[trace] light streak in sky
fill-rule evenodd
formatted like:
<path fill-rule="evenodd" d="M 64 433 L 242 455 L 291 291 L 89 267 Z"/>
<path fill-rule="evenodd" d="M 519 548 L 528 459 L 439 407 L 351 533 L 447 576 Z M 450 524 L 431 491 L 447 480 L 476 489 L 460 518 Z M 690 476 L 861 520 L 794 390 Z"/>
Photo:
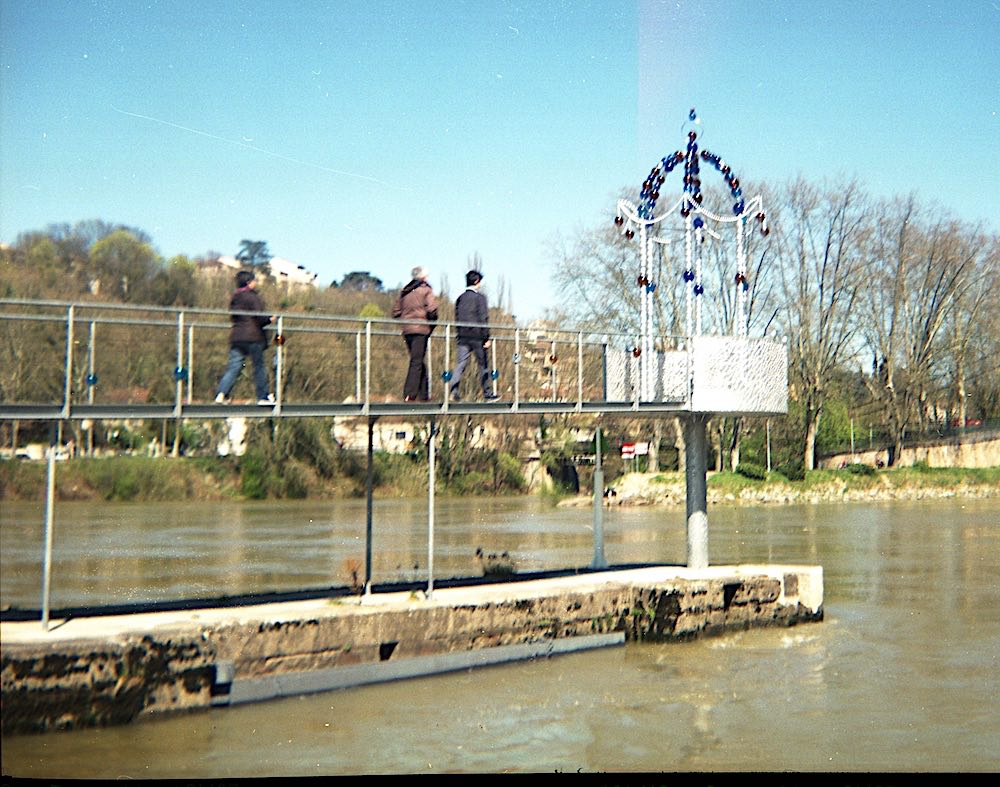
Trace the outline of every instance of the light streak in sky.
<path fill-rule="evenodd" d="M 185 126 L 166 120 L 138 113 L 123 110 L 111 105 L 111 109 L 120 114 L 152 122 L 170 127 L 186 132 L 234 145 L 285 161 L 337 175 L 364 180 L 386 187 L 402 191 L 411 191 L 411 189 L 383 181 L 367 175 L 341 170 L 310 162 L 304 161 L 236 140 L 230 139 L 197 129 Z"/>

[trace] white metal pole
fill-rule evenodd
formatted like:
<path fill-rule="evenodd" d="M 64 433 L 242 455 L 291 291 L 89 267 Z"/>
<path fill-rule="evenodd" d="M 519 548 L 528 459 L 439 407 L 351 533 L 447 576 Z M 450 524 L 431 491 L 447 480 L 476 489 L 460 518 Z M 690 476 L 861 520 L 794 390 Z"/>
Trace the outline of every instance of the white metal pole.
<path fill-rule="evenodd" d="M 69 418 L 70 405 L 72 393 L 73 344 L 74 338 L 74 305 L 70 305 L 67 310 L 66 348 L 64 372 L 65 377 L 64 382 L 64 396 L 62 418 Z"/>
<path fill-rule="evenodd" d="M 513 358 L 514 364 L 514 400 L 512 409 L 515 413 L 518 409 L 519 403 L 519 396 L 520 362 L 521 358 L 520 353 L 520 329 L 515 327 L 514 348 L 514 354 Z"/>
<path fill-rule="evenodd" d="M 356 373 L 355 398 L 357 402 L 360 402 L 362 397 L 362 381 L 361 341 L 361 331 L 355 333 L 355 361 Z"/>
<path fill-rule="evenodd" d="M 371 384 L 371 321 L 366 321 L 365 371 L 365 386 L 364 409 L 367 414 L 370 402 Z"/>
<path fill-rule="evenodd" d="M 430 423 L 429 452 L 429 477 L 428 500 L 428 578 L 426 596 L 430 597 L 433 591 L 434 571 L 433 565 L 434 555 L 434 515 L 435 501 L 434 497 L 435 487 L 435 474 L 436 462 L 435 445 L 436 425 L 433 418 Z"/>
<path fill-rule="evenodd" d="M 595 467 L 593 480 L 594 532 L 594 552 L 591 567 L 597 569 L 602 569 L 608 566 L 604 552 L 603 517 L 603 477 L 601 439 L 601 430 L 599 426 L 595 429 Z"/>
<path fill-rule="evenodd" d="M 275 397 L 276 411 L 280 414 L 283 397 L 284 352 L 284 345 L 283 316 L 279 314 L 277 322 L 276 335 L 280 339 L 276 346 L 275 393 Z"/>
<path fill-rule="evenodd" d="M 772 468 L 771 459 L 770 430 L 770 420 L 766 419 L 766 448 L 767 466 L 767 470 L 770 474 Z"/>
<path fill-rule="evenodd" d="M 194 325 L 189 325 L 188 329 L 187 350 L 187 403 L 191 404 L 193 400 L 193 348 L 194 340 L 193 336 L 194 330 Z"/>
<path fill-rule="evenodd" d="M 47 476 L 44 543 L 42 596 L 42 627 L 46 632 L 49 628 L 50 602 L 51 572 L 53 535 L 54 503 L 55 461 L 55 447 L 50 439 L 47 467 Z"/>
<path fill-rule="evenodd" d="M 451 325 L 446 323 L 445 330 L 445 350 L 444 361 L 445 379 L 443 379 L 444 389 L 443 410 L 447 413 L 451 395 L 451 386 L 453 381 L 450 374 L 452 370 L 450 359 L 451 333 Z"/>
<path fill-rule="evenodd" d="M 88 392 L 88 404 L 94 404 L 95 356 L 96 326 L 92 319 L 89 326 L 88 370 L 87 384 Z M 93 420 L 88 419 L 89 428 L 87 430 L 87 456 L 93 456 Z"/>

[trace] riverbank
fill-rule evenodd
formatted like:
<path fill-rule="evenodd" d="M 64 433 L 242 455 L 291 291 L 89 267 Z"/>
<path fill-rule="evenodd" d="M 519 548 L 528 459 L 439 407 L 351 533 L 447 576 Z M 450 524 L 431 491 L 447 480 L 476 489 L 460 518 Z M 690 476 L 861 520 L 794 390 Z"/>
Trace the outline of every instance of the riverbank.
<path fill-rule="evenodd" d="M 710 473 L 708 480 L 708 502 L 712 505 L 770 505 L 830 502 L 860 502 L 946 498 L 983 498 L 1000 496 L 1000 468 L 931 468 L 917 466 L 878 471 L 870 475 L 859 475 L 846 470 L 818 470 L 807 472 L 803 481 L 790 481 L 775 472 L 760 481 L 730 472 Z M 605 500 L 607 506 L 685 506 L 685 482 L 683 473 L 628 473 L 608 485 L 609 493 Z M 582 495 L 560 501 L 559 506 L 584 507 L 591 505 L 591 496 Z"/>
<path fill-rule="evenodd" d="M 263 460 L 257 455 L 249 454 L 244 457 L 160 457 L 124 456 L 71 459 L 57 462 L 54 493 L 57 501 L 151 502 L 185 500 L 209 501 L 255 499 L 322 499 L 360 497 L 365 495 L 366 470 L 363 462 L 345 460 L 324 477 L 315 468 L 297 460 L 276 463 Z M 44 461 L 0 460 L 0 500 L 20 501 L 43 500 L 46 492 L 47 465 Z M 413 461 L 406 456 L 377 454 L 374 479 L 379 496 L 404 497 L 424 494 L 427 479 L 412 472 Z"/>
<path fill-rule="evenodd" d="M 917 465 L 858 474 L 847 469 L 809 471 L 801 481 L 791 481 L 775 472 L 760 480 L 729 472 L 709 473 L 708 498 L 710 505 L 774 504 L 892 500 L 957 497 L 976 498 L 1000 496 L 1000 468 L 933 468 Z M 173 458 L 118 457 L 97 459 L 80 459 L 58 462 L 54 492 L 58 501 L 116 501 L 153 502 L 171 500 L 216 500 L 255 499 L 247 490 L 245 470 L 231 458 Z M 682 472 L 654 473 L 628 473 L 608 483 L 607 505 L 640 506 L 684 506 L 685 484 Z M 287 469 L 298 483 L 284 494 L 266 495 L 278 499 L 327 499 L 364 496 L 364 474 L 356 468 L 332 479 L 321 479 L 297 466 Z M 47 467 L 44 462 L 0 461 L 0 500 L 27 501 L 44 499 Z M 398 462 L 380 462 L 375 474 L 375 493 L 381 497 L 406 497 L 426 494 L 426 477 L 407 471 L 406 457 L 397 457 Z M 549 493 L 559 506 L 590 506 L 592 497 L 586 492 L 578 496 L 560 499 L 558 493 Z M 463 485 L 455 494 L 469 496 L 468 485 Z M 449 494 L 439 483 L 439 493 Z"/>

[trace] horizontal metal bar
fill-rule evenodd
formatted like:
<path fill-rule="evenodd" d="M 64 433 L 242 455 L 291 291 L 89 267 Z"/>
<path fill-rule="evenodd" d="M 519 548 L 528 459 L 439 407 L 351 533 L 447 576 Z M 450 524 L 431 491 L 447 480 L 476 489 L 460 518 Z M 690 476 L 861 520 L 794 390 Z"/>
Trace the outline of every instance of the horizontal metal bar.
<path fill-rule="evenodd" d="M 197 327 L 228 327 L 232 312 L 227 309 L 211 309 L 200 307 L 163 307 L 144 304 L 134 305 L 103 303 L 15 299 L 0 299 L 0 306 L 61 309 L 62 313 L 43 315 L 10 314 L 0 310 L 0 319 L 49 319 L 65 322 L 65 310 L 72 305 L 76 312 L 74 321 L 92 321 L 125 324 L 153 324 L 167 326 L 175 326 L 177 313 L 185 313 L 187 324 L 193 324 Z M 399 321 L 392 318 L 363 318 L 326 314 L 310 314 L 295 312 L 239 312 L 237 314 L 275 316 L 281 316 L 287 321 L 310 323 L 324 322 L 351 325 L 356 329 L 367 322 L 385 327 L 387 335 L 398 334 Z M 602 339 L 613 338 L 633 342 L 635 335 L 631 333 L 612 333 L 583 330 L 589 344 L 600 344 Z M 580 327 L 555 328 L 547 326 L 536 331 L 542 336 L 576 336 L 582 331 Z M 497 337 L 506 331 L 512 339 L 516 330 L 531 331 L 531 327 L 522 327 L 515 324 L 498 323 L 489 325 L 490 333 Z M 92 314 L 101 310 L 162 315 L 158 317 L 120 318 Z M 216 316 L 221 318 L 220 324 L 190 322 L 191 315 Z M 442 326 L 446 324 L 467 327 L 482 327 L 473 323 L 447 322 L 427 323 Z M 659 339 L 668 341 L 681 340 L 682 336 L 662 335 Z M 307 330 L 301 324 L 296 330 Z"/>
<path fill-rule="evenodd" d="M 73 404 L 67 413 L 60 404 L 0 404 L 0 420 L 107 420 L 138 419 L 149 420 L 182 418 L 223 419 L 234 417 L 259 418 L 355 417 L 374 416 L 424 417 L 447 415 L 561 414 L 581 412 L 596 414 L 607 413 L 627 413 L 649 415 L 682 413 L 688 410 L 683 402 L 641 402 L 637 411 L 634 402 L 591 401 L 585 402 L 519 401 L 515 410 L 513 402 L 494 402 L 470 402 L 450 403 L 446 409 L 443 402 L 406 402 L 372 403 L 366 407 L 363 403 L 329 403 L 283 404 L 279 414 L 273 407 L 250 404 L 182 404 L 179 410 L 172 404 Z"/>

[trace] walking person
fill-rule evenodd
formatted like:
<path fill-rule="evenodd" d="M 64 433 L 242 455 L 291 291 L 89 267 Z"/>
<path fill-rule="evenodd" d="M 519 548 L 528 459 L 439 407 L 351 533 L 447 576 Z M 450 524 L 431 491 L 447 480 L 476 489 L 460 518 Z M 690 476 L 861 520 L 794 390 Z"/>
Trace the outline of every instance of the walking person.
<path fill-rule="evenodd" d="M 453 372 L 450 387 L 450 398 L 452 402 L 460 402 L 459 383 L 471 356 L 475 357 L 479 367 L 479 380 L 484 399 L 490 401 L 499 398 L 492 390 L 486 355 L 491 343 L 488 325 L 488 306 L 486 297 L 479 291 L 483 277 L 479 271 L 471 270 L 466 274 L 467 289 L 456 300 L 457 345 L 458 349 L 457 364 Z"/>
<path fill-rule="evenodd" d="M 256 279 L 253 272 L 244 270 L 236 274 L 236 289 L 230 300 L 232 326 L 230 334 L 230 347 L 227 366 L 218 386 L 215 402 L 220 404 L 226 402 L 249 356 L 253 364 L 257 405 L 274 405 L 274 396 L 269 393 L 267 371 L 264 361 L 264 352 L 267 346 L 267 340 L 263 328 L 271 322 L 271 317 L 261 314 L 240 314 L 236 312 L 263 312 L 265 308 L 263 301 L 256 291 Z"/>
<path fill-rule="evenodd" d="M 429 381 L 425 357 L 428 339 L 434 327 L 428 323 L 436 321 L 438 317 L 438 303 L 431 287 L 427 280 L 429 275 L 425 268 L 419 266 L 412 269 L 411 273 L 412 279 L 402 290 L 394 305 L 392 314 L 394 318 L 403 321 L 402 334 L 406 343 L 409 356 L 409 363 L 404 386 L 404 400 L 408 402 L 429 401 Z"/>

